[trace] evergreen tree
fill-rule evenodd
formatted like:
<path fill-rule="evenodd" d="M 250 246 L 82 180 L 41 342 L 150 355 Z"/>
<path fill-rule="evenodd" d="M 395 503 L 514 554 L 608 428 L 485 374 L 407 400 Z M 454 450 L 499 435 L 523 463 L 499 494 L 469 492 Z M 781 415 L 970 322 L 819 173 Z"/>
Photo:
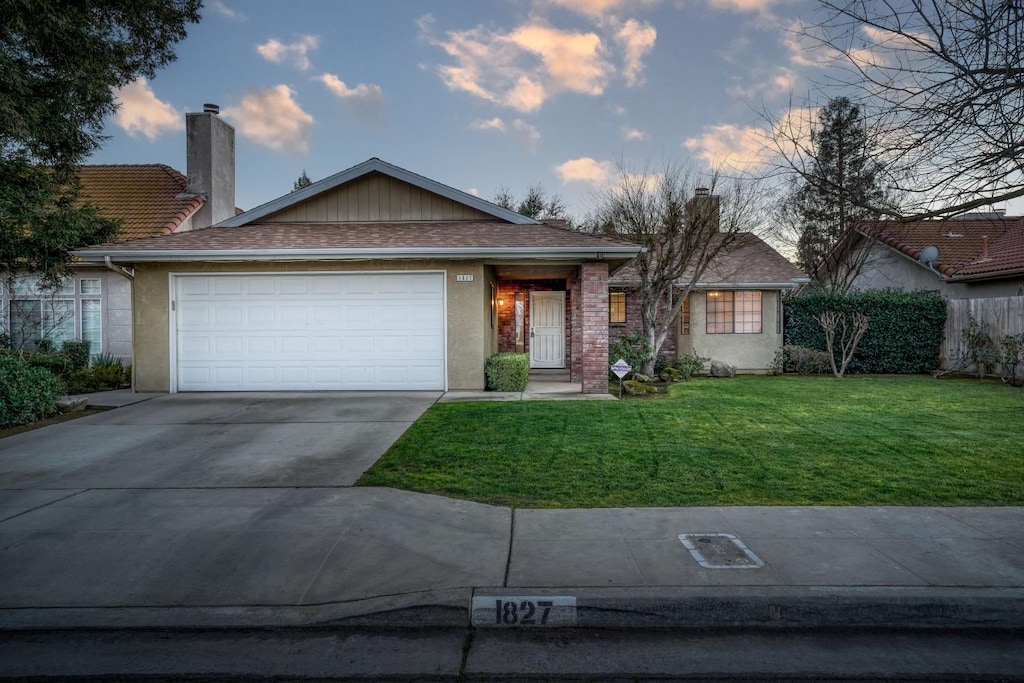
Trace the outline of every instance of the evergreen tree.
<path fill-rule="evenodd" d="M 23 272 L 37 272 L 53 282 L 66 272 L 70 250 L 114 237 L 117 224 L 100 219 L 93 210 L 77 202 L 76 167 L 102 144 L 103 119 L 117 110 L 114 91 L 142 76 L 152 78 L 157 69 L 176 59 L 172 47 L 186 35 L 186 24 L 199 21 L 200 0 L 95 0 L 71 3 L 64 0 L 0 0 L 0 225 L 0 269 L 8 278 Z"/>
<path fill-rule="evenodd" d="M 306 173 L 305 169 L 303 169 L 301 174 L 298 178 L 293 185 L 293 191 L 299 190 L 312 184 L 311 180 Z"/>
<path fill-rule="evenodd" d="M 818 124 L 811 132 L 810 168 L 786 198 L 792 215 L 796 217 L 798 234 L 797 247 L 797 264 L 806 272 L 810 272 L 856 221 L 879 219 L 878 212 L 862 207 L 886 205 L 886 194 L 881 185 L 881 166 L 871 155 L 868 131 L 861 109 L 845 97 L 831 99 L 818 114 Z"/>
<path fill-rule="evenodd" d="M 514 196 L 509 189 L 503 186 L 499 188 L 493 200 L 494 203 L 502 207 L 537 220 L 565 220 L 571 224 L 572 220 L 567 214 L 567 210 L 560 196 L 556 193 L 549 196 L 542 186 L 538 184 L 530 187 L 522 200 L 517 202 Z"/>

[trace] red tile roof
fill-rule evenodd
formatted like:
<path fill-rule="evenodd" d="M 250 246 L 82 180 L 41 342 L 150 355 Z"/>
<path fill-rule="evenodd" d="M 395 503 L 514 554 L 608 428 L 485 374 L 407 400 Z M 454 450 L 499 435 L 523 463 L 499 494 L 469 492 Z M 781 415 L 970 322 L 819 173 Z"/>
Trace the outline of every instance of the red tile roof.
<path fill-rule="evenodd" d="M 923 221 L 903 223 L 895 221 L 877 221 L 858 224 L 857 229 L 861 234 L 876 240 L 918 261 L 925 246 L 936 246 L 939 251 L 939 259 L 932 265 L 946 277 L 951 279 L 964 278 L 997 277 L 1024 269 L 1024 217 L 986 217 L 982 218 L 966 218 L 938 221 Z"/>
<path fill-rule="evenodd" d="M 728 250 L 723 250 L 702 275 L 700 282 L 724 286 L 728 284 L 767 284 L 790 283 L 796 278 L 806 277 L 799 269 L 769 245 L 752 233 L 740 233 Z M 630 266 L 623 268 L 611 279 L 610 284 L 624 287 L 635 286 L 639 283 L 635 270 Z M 692 275 L 692 270 L 677 281 L 682 285 L 688 284 Z"/>
<path fill-rule="evenodd" d="M 202 197 L 184 194 L 188 179 L 176 170 L 161 164 L 142 165 L 87 165 L 79 167 L 78 176 L 81 182 L 81 197 L 96 206 L 104 217 L 122 220 L 122 228 L 118 239 L 129 240 L 171 233 L 189 216 L 203 205 Z"/>
<path fill-rule="evenodd" d="M 88 248 L 82 252 L 110 250 L 114 246 L 118 251 L 151 250 L 252 250 L 331 249 L 502 248 L 561 247 L 599 250 L 603 248 L 633 246 L 629 243 L 542 224 L 513 224 L 500 221 L 446 222 L 254 224 L 237 227 L 214 227 Z"/>

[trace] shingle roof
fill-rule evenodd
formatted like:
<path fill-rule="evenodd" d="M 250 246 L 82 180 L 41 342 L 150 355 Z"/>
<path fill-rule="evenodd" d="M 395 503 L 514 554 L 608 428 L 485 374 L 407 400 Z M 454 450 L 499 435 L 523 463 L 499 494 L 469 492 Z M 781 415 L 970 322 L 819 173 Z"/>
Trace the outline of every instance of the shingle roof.
<path fill-rule="evenodd" d="M 542 224 L 517 225 L 499 221 L 446 222 L 263 224 L 252 224 L 239 227 L 214 227 L 84 249 L 81 253 L 108 251 L 113 247 L 118 251 L 175 250 L 279 250 L 334 249 L 473 248 L 486 249 L 543 247 L 593 249 L 630 247 L 629 243 Z"/>
<path fill-rule="evenodd" d="M 919 259 L 923 249 L 929 245 L 939 248 L 939 259 L 931 265 L 948 278 L 988 276 L 997 277 L 1004 272 L 1014 272 L 1024 269 L 1024 217 L 989 218 L 910 222 L 880 221 L 857 224 L 857 230 L 863 235 L 875 239 L 915 260 Z"/>
<path fill-rule="evenodd" d="M 752 233 L 739 233 L 728 250 L 723 250 L 699 279 L 701 283 L 722 286 L 741 284 L 745 285 L 790 283 L 797 279 L 806 277 L 799 269 L 769 245 Z M 639 282 L 635 270 L 630 266 L 625 266 L 611 279 L 610 284 L 614 286 L 634 286 Z M 682 285 L 688 284 L 692 276 L 692 269 L 677 281 Z"/>
<path fill-rule="evenodd" d="M 128 240 L 170 233 L 203 204 L 202 198 L 195 195 L 181 196 L 187 187 L 187 178 L 176 170 L 161 164 L 141 165 L 87 165 L 79 167 L 78 176 L 81 182 L 81 198 L 97 206 L 102 216 L 123 221 L 119 239 Z"/>

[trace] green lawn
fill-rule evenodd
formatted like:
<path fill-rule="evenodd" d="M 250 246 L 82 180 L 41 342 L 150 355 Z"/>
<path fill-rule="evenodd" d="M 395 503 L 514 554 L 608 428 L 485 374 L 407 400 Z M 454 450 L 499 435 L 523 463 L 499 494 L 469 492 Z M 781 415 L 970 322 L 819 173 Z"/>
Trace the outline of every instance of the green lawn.
<path fill-rule="evenodd" d="M 724 380 L 697 379 L 673 386 L 666 398 L 624 401 L 540 401 L 435 404 L 359 481 L 360 486 L 387 486 L 519 507 L 592 507 L 746 505 L 1024 505 L 1024 391 L 995 383 L 923 377 L 747 377 Z"/>

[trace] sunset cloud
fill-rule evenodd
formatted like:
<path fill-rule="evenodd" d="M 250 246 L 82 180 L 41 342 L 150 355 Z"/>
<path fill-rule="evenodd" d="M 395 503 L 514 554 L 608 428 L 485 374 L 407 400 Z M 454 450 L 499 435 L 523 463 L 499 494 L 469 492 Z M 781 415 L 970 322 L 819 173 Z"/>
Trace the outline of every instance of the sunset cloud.
<path fill-rule="evenodd" d="M 508 129 L 504 121 L 499 117 L 495 117 L 488 120 L 478 120 L 474 121 L 469 125 L 472 129 L 481 131 L 492 130 L 504 132 Z"/>
<path fill-rule="evenodd" d="M 116 90 L 114 95 L 118 108 L 116 119 L 117 124 L 133 137 L 140 134 L 152 141 L 167 132 L 184 129 L 184 117 L 169 104 L 158 99 L 144 76 L 134 81 Z"/>
<path fill-rule="evenodd" d="M 305 112 L 293 98 L 294 92 L 287 86 L 282 84 L 268 89 L 259 89 L 248 92 L 237 106 L 230 107 L 223 109 L 223 115 L 235 122 L 239 133 L 268 148 L 295 154 L 306 154 L 309 148 L 309 137 L 314 120 L 312 116 Z"/>
<path fill-rule="evenodd" d="M 637 4 L 646 5 L 656 5 L 660 0 L 642 0 L 638 3 L 634 0 L 540 0 L 539 4 L 559 7 L 595 19 L 599 19 L 620 9 L 634 9 Z"/>
<path fill-rule="evenodd" d="M 378 85 L 361 83 L 351 88 L 337 76 L 328 72 L 316 78 L 333 94 L 354 113 L 360 118 L 373 121 L 379 118 L 383 108 L 384 96 L 382 88 Z"/>
<path fill-rule="evenodd" d="M 622 130 L 622 136 L 625 141 L 643 141 L 648 139 L 648 134 L 636 128 L 624 127 Z"/>
<path fill-rule="evenodd" d="M 643 58 L 654 46 L 657 37 L 657 33 L 653 26 L 645 22 L 639 22 L 634 19 L 628 19 L 615 34 L 616 41 L 624 48 L 624 60 L 623 75 L 627 84 L 631 86 L 642 83 Z"/>
<path fill-rule="evenodd" d="M 273 38 L 257 47 L 257 51 L 264 59 L 279 64 L 289 61 L 300 70 L 308 70 L 311 65 L 308 54 L 319 46 L 319 37 L 311 35 L 303 35 L 295 42 L 287 44 Z"/>
<path fill-rule="evenodd" d="M 488 120 L 475 120 L 469 125 L 473 130 L 484 131 L 493 131 L 510 135 L 526 148 L 535 152 L 541 139 L 541 134 L 535 127 L 521 119 L 515 119 L 509 125 L 498 116 Z"/>
<path fill-rule="evenodd" d="M 553 168 L 563 183 L 580 182 L 595 185 L 603 185 L 608 183 L 613 177 L 616 171 L 616 165 L 610 161 L 598 161 L 589 156 L 569 160 Z"/>
<path fill-rule="evenodd" d="M 790 109 L 769 127 L 741 126 L 726 124 L 705 127 L 700 136 L 685 139 L 682 146 L 707 162 L 712 168 L 745 171 L 766 165 L 779 153 L 792 157 L 798 148 L 805 148 L 809 145 L 810 134 L 819 110 L 813 107 Z"/>

